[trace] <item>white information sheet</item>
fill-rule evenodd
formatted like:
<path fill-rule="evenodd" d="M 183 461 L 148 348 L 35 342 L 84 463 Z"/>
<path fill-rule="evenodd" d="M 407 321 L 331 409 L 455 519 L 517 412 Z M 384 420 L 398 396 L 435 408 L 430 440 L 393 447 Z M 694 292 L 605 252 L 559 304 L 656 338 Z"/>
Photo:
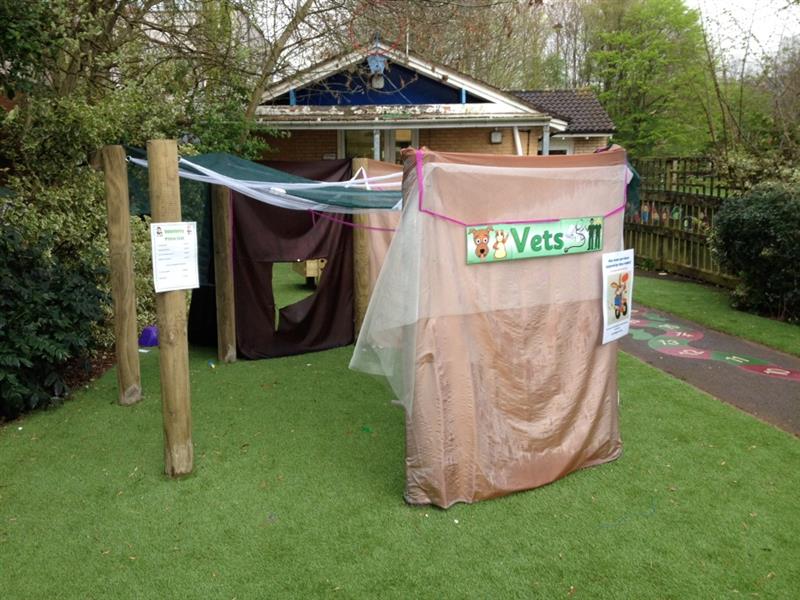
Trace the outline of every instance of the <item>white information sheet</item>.
<path fill-rule="evenodd" d="M 634 254 L 632 249 L 622 251 L 602 254 L 603 302 L 603 344 L 613 341 L 628 334 L 632 309 L 632 300 L 634 273 Z"/>
<path fill-rule="evenodd" d="M 197 230 L 195 222 L 151 223 L 151 238 L 154 286 L 157 293 L 178 290 L 199 288 L 197 249 Z"/>

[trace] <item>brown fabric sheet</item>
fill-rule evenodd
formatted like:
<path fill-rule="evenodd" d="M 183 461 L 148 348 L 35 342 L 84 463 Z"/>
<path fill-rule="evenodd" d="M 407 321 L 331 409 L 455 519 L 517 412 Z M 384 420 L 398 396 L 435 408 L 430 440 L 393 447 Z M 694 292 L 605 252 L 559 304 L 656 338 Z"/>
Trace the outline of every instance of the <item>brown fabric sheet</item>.
<path fill-rule="evenodd" d="M 353 342 L 353 298 L 347 291 L 352 289 L 352 248 L 350 227 L 321 218 L 313 220 L 309 213 L 278 208 L 234 194 L 232 198 L 234 215 L 234 278 L 238 353 L 240 357 L 254 359 L 284 356 L 346 345 Z M 275 307 L 272 289 L 272 263 L 322 256 L 330 257 L 321 283 L 314 295 L 281 310 L 279 329 L 275 329 Z M 192 344 L 217 346 L 215 287 L 207 286 L 193 291 L 189 317 L 189 340 Z M 320 160 L 316 161 L 259 161 L 266 166 L 318 181 L 341 181 L 351 178 L 350 160 Z M 213 260 L 210 275 L 213 283 Z"/>
<path fill-rule="evenodd" d="M 276 357 L 321 350 L 348 344 L 353 341 L 353 298 L 352 235 L 350 228 L 323 218 L 312 219 L 310 213 L 279 208 L 233 193 L 234 228 L 234 264 L 237 343 L 239 355 L 252 359 Z M 275 321 L 275 304 L 272 287 L 272 270 L 274 262 L 294 262 L 324 257 L 328 261 L 315 294 L 280 310 L 277 329 Z"/>
<path fill-rule="evenodd" d="M 457 502 L 475 502 L 545 485 L 579 469 L 614 460 L 622 451 L 617 414 L 616 343 L 600 347 L 598 336 L 576 338 L 574 330 L 589 331 L 600 317 L 599 302 L 589 301 L 563 306 L 551 306 L 424 320 L 418 324 L 415 400 L 406 418 L 406 501 L 413 504 L 434 504 L 446 508 Z M 466 344 L 481 344 L 480 354 L 459 350 Z"/>
<path fill-rule="evenodd" d="M 265 166 L 298 176 L 317 181 L 343 181 L 351 177 L 351 161 L 348 159 L 338 159 L 334 160 L 299 161 L 283 160 L 262 160 L 257 162 Z"/>
<path fill-rule="evenodd" d="M 360 328 L 364 314 L 388 250 L 394 235 L 394 231 L 400 226 L 401 211 L 383 211 L 354 214 L 354 222 L 358 225 L 354 230 L 354 254 L 356 313 L 356 333 Z M 371 159 L 360 159 L 369 178 L 402 172 L 402 166 Z"/>
<path fill-rule="evenodd" d="M 369 229 L 367 234 L 369 239 L 368 252 L 369 293 L 371 293 L 381 269 L 387 252 L 394 235 L 394 231 L 381 231 L 374 229 Z M 397 229 L 400 223 L 401 211 L 375 211 L 363 214 L 365 226 L 382 229 Z M 376 177 L 401 172 L 403 167 L 399 165 L 368 159 L 366 169 L 369 176 Z"/>
<path fill-rule="evenodd" d="M 613 166 L 625 163 L 625 150 L 619 146 L 614 145 L 607 151 L 590 154 L 565 155 L 531 156 L 446 152 L 432 151 L 423 147 L 426 163 L 432 162 L 458 164 L 501 167 L 540 168 L 589 167 Z M 401 150 L 401 155 L 404 160 L 404 170 L 409 169 L 409 160 L 412 160 L 411 166 L 413 170 L 413 160 L 416 149 L 408 147 Z"/>
<path fill-rule="evenodd" d="M 406 410 L 406 501 L 447 507 L 457 502 L 473 502 L 547 484 L 576 470 L 614 460 L 621 454 L 616 373 L 616 343 L 601 345 L 601 252 L 473 265 L 466 265 L 465 227 L 419 211 L 417 167 L 413 152 L 407 153 L 403 184 L 406 209 L 372 298 L 351 364 L 352 368 L 386 376 Z M 623 204 L 625 188 L 625 154 L 621 151 L 585 156 L 529 157 L 486 156 L 427 152 L 424 156 L 424 208 L 467 222 L 477 223 L 603 215 Z M 622 215 L 621 211 L 604 220 L 603 253 L 619 250 L 622 245 Z"/>

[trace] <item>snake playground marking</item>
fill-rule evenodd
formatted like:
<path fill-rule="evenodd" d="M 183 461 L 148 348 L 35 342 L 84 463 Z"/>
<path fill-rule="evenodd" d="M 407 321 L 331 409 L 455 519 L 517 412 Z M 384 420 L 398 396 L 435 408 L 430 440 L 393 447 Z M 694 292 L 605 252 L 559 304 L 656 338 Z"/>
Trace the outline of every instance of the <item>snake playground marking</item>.
<path fill-rule="evenodd" d="M 800 382 L 800 371 L 784 368 L 755 357 L 716 350 L 701 349 L 690 346 L 691 342 L 700 340 L 705 336 L 701 331 L 687 330 L 683 326 L 669 322 L 666 318 L 660 315 L 633 309 L 630 323 L 632 339 L 639 341 L 646 341 L 651 349 L 666 355 L 698 360 L 708 360 L 722 362 L 749 372 L 775 378 Z M 661 331 L 657 334 L 652 333 L 646 329 L 656 329 Z"/>

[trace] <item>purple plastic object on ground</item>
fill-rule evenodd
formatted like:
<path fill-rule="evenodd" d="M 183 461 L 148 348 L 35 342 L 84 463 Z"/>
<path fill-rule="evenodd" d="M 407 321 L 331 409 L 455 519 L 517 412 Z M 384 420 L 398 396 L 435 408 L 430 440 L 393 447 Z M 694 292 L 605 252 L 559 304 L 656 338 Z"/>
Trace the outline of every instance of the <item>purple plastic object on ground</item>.
<path fill-rule="evenodd" d="M 149 347 L 158 346 L 158 330 L 157 326 L 153 325 L 149 325 L 144 328 L 139 338 L 139 343 L 138 341 L 140 347 Z"/>

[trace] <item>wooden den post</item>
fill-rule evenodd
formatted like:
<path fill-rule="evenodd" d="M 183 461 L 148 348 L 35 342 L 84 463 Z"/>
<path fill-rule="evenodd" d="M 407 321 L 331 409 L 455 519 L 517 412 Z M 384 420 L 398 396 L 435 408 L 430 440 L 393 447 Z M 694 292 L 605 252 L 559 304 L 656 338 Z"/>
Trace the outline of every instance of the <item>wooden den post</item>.
<path fill-rule="evenodd" d="M 357 226 L 353 228 L 354 291 L 354 330 L 357 337 L 360 330 L 370 298 L 369 257 L 369 242 L 367 230 L 357 225 L 366 225 L 366 216 L 362 214 L 353 214 L 353 223 Z M 353 158 L 351 167 L 354 175 L 362 167 L 366 170 L 369 160 L 361 158 Z"/>
<path fill-rule="evenodd" d="M 181 290 L 156 293 L 156 304 L 159 334 L 161 389 L 165 445 L 165 472 L 171 477 L 189 474 L 193 467 L 193 449 L 191 433 L 191 410 L 186 312 L 186 291 Z M 177 145 L 176 140 L 150 140 L 147 145 L 150 197 L 151 209 L 153 222 L 181 222 L 180 191 L 179 187 Z"/>
<path fill-rule="evenodd" d="M 105 190 L 107 208 L 111 285 L 114 314 L 114 328 L 118 386 L 118 402 L 122 405 L 132 405 L 142 398 L 136 322 L 136 296 L 134 282 L 129 214 L 129 201 L 127 167 L 123 146 L 115 145 L 104 147 L 101 154 L 105 181 Z"/>
<path fill-rule="evenodd" d="M 229 189 L 223 186 L 212 185 L 212 211 L 214 246 L 215 287 L 218 349 L 218 359 L 225 363 L 231 363 L 236 361 L 236 332 L 232 250 L 232 229 L 230 195 Z"/>

